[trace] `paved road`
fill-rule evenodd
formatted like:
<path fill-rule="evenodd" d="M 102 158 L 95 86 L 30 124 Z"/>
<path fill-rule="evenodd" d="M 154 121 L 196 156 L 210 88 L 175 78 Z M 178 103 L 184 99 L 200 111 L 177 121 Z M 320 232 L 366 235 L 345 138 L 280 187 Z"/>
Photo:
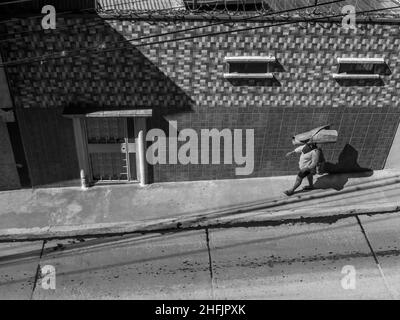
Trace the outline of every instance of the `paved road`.
<path fill-rule="evenodd" d="M 263 226 L 189 231 L 165 235 L 155 234 L 149 235 L 87 240 L 83 242 L 75 240 L 9 244 L 0 244 L 0 299 L 83 299 L 92 298 L 172 299 L 192 298 L 197 299 L 267 299 L 271 298 L 282 299 L 357 299 L 384 299 L 399 298 L 400 288 L 400 214 L 386 214 L 370 217 L 364 216 L 347 218 L 331 224 L 299 224 L 268 227 Z M 49 264 L 55 268 L 56 290 L 44 289 L 40 269 Z"/>

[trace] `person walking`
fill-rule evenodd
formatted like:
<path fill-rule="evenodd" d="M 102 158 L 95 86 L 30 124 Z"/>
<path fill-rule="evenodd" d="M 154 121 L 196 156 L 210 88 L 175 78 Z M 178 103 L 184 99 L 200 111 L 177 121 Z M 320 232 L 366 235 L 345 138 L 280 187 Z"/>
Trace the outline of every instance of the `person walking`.
<path fill-rule="evenodd" d="M 297 175 L 296 180 L 292 188 L 283 192 L 288 196 L 293 195 L 295 191 L 301 184 L 304 178 L 307 177 L 309 185 L 303 188 L 303 190 L 311 190 L 314 188 L 313 181 L 313 175 L 316 174 L 316 169 L 319 162 L 320 155 L 320 151 L 317 147 L 316 143 L 308 142 L 304 145 L 300 146 L 294 150 L 286 154 L 286 158 L 295 153 L 300 153 L 299 168 L 300 170 Z"/>

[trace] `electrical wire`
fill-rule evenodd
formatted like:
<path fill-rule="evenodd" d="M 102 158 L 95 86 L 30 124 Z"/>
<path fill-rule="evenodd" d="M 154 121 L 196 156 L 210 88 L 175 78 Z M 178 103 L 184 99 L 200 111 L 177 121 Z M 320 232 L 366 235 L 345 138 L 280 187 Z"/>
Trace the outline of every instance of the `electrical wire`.
<path fill-rule="evenodd" d="M 190 40 L 203 37 L 234 33 L 245 31 L 255 30 L 263 28 L 267 28 L 297 23 L 292 21 L 287 21 L 275 24 L 241 28 L 234 30 L 228 30 L 224 31 L 207 33 L 194 36 L 189 36 L 180 38 L 176 38 L 136 44 L 135 47 L 141 47 L 185 40 Z M 74 52 L 79 52 L 88 50 L 93 53 L 108 52 L 120 50 L 127 48 L 126 46 L 126 42 L 137 41 L 146 38 L 150 38 L 177 33 L 184 32 L 190 30 L 190 29 L 186 29 L 158 35 L 152 35 L 140 38 L 126 39 L 122 41 L 114 42 L 114 44 L 123 43 L 125 46 L 106 49 L 99 49 L 99 47 L 82 48 L 69 51 L 69 53 Z M 66 56 L 66 51 L 55 54 L 45 55 L 38 57 L 30 58 L 12 61 L 0 64 L 0 67 L 38 62 L 44 62 L 49 60 L 74 57 L 72 56 Z M 318 18 L 306 19 L 302 22 L 315 22 L 342 17 L 348 15 L 345 13 L 335 15 L 318 17 Z M 400 5 L 398 6 L 360 11 L 361 14 L 395 9 L 399 9 Z M 209 27 L 207 24 L 201 28 Z"/>
<path fill-rule="evenodd" d="M 0 68 L 1 67 L 18 64 L 33 62 L 37 62 L 44 61 L 50 59 L 65 58 L 67 54 L 78 52 L 80 53 L 83 50 L 87 51 L 93 50 L 97 52 L 107 52 L 111 49 L 101 49 L 97 46 L 92 46 L 94 47 L 81 48 L 67 51 L 63 51 L 46 55 L 30 58 L 23 59 L 12 61 L 7 62 L 0 64 Z M 215 22 L 217 23 L 206 24 L 206 25 L 183 29 L 184 30 L 179 30 L 141 37 L 130 39 L 125 39 L 120 41 L 116 41 L 111 43 L 113 45 L 120 44 L 125 44 L 132 41 L 139 41 L 156 37 L 166 36 L 184 32 L 192 31 L 218 25 L 225 24 L 222 22 Z M 315 5 L 312 5 L 299 8 L 295 8 L 278 12 L 268 13 L 270 14 L 260 15 L 263 16 L 267 16 L 296 11 L 315 7 Z M 241 19 L 240 22 L 246 22 L 261 16 L 252 16 L 247 18 Z M 322 5 L 347 1 L 345 0 L 332 0 L 332 1 L 319 5 Z M 123 47 L 119 48 L 114 48 L 119 50 L 125 48 Z M 236 32 L 233 29 L 232 32 Z M 183 40 L 188 38 L 182 38 Z M 105 43 L 106 47 L 108 45 Z M 197 37 L 201 37 L 201 35 Z"/>
<path fill-rule="evenodd" d="M 0 43 L 2 42 L 20 40 L 13 37 L 20 35 L 37 33 L 41 33 L 45 30 L 42 27 L 38 30 L 32 30 L 18 32 L 8 33 L 7 32 L 7 36 L 13 36 L 10 38 L 0 39 Z M 179 6 L 181 7 L 175 7 L 163 9 L 147 10 L 143 11 L 148 15 L 152 14 L 156 14 L 161 15 L 165 11 L 180 9 L 185 7 Z M 130 1 L 119 3 L 117 4 L 126 4 L 133 5 L 139 3 L 148 2 L 148 0 L 137 0 L 135 1 Z M 104 19 L 100 18 L 97 16 L 93 19 L 101 19 L 101 21 L 95 22 L 89 26 L 91 27 L 105 23 L 104 22 Z M 55 31 L 71 29 L 70 25 L 66 27 L 57 27 Z M 136 10 L 134 10 L 138 12 L 133 13 L 140 19 L 140 14 L 144 13 Z M 101 13 L 111 11 L 106 9 L 103 11 L 97 11 Z M 38 17 L 41 18 L 44 16 L 36 16 L 28 18 L 34 18 Z M 87 27 L 81 25 L 78 27 Z M 171 12 L 167 12 L 166 16 Z M 89 9 L 81 9 L 84 10 L 91 10 Z M 132 12 L 127 13 L 132 15 Z M 188 10 L 181 10 L 185 12 Z M 62 14 L 68 14 L 66 13 L 59 13 Z M 178 14 L 175 12 L 174 10 L 174 14 Z M 74 28 L 77 26 L 73 26 L 72 28 Z M 6 21 L 11 21 L 10 19 Z M 31 1 L 33 0 L 26 0 Z M 278 13 L 273 13 L 276 14 Z"/>
<path fill-rule="evenodd" d="M 0 6 L 13 4 L 22 3 L 28 2 L 32 2 L 34 0 L 16 0 L 18 1 L 14 1 L 4 2 L 0 3 Z"/>
<path fill-rule="evenodd" d="M 165 17 L 166 18 L 170 18 L 169 22 L 163 23 L 166 25 L 171 22 L 177 24 L 183 21 L 186 11 L 181 10 L 180 12 L 174 11 L 173 15 L 175 16 L 175 19 L 171 20 L 171 14 L 170 10 L 178 9 L 183 7 L 174 7 L 176 8 L 161 9 L 151 10 L 151 15 L 148 11 L 144 11 L 150 21 L 153 14 Z M 35 33 L 42 33 L 45 31 L 41 28 L 38 30 L 33 30 L 9 33 L 7 33 L 7 36 L 13 36 L 1 39 L 0 38 L 0 43 L 10 41 L 17 41 L 21 39 L 14 36 L 23 35 L 29 35 Z M 93 23 L 89 22 L 87 25 L 83 25 L 62 27 L 58 27 L 54 31 L 59 32 L 60 30 L 75 29 L 82 28 L 87 29 L 104 23 L 104 20 L 111 20 L 108 18 L 99 18 L 97 15 L 94 19 L 101 19 L 101 21 L 94 21 Z M 233 20 L 230 18 L 236 14 L 229 14 L 224 16 L 220 15 L 214 15 L 206 12 L 202 12 L 206 15 L 211 16 L 214 20 L 221 21 L 226 25 L 230 24 L 233 25 L 241 21 Z M 318 10 L 319 8 L 315 6 L 323 6 L 324 8 L 329 6 L 329 4 L 331 8 L 326 12 L 331 13 L 333 4 L 328 3 L 318 3 L 319 0 L 315 0 L 315 1 L 314 8 L 311 13 L 313 15 L 319 15 L 323 13 Z M 143 13 L 142 11 L 132 10 L 128 10 L 126 14 L 123 17 L 135 15 L 134 16 L 139 19 Z M 137 0 L 131 1 L 120 2 L 116 5 L 123 5 L 125 4 L 134 5 L 139 3 L 148 2 L 148 0 Z M 249 4 L 249 0 L 237 0 L 237 4 L 241 1 L 244 7 L 244 3 Z M 265 0 L 261 1 L 263 8 L 264 12 L 267 10 L 264 7 Z M 299 11 L 299 15 L 304 18 L 307 15 L 300 12 Z M 146 21 L 148 23 L 154 25 L 157 22 Z M 259 3 L 258 0 L 254 0 L 254 4 Z M 197 9 L 196 14 L 202 14 Z M 225 6 L 227 5 L 227 0 L 224 0 Z M 244 13 L 241 11 L 237 13 L 237 15 Z M 356 7 L 359 1 L 360 0 L 356 0 Z M 279 12 L 276 12 L 272 14 L 279 14 Z M 306 14 L 310 17 L 310 12 Z M 264 15 L 258 15 L 258 17 L 262 17 Z M 99 9 L 98 12 L 103 13 Z M 157 23 L 161 23 L 159 20 Z M 228 20 L 230 22 L 225 22 Z M 206 19 L 210 17 L 206 17 Z"/>
<path fill-rule="evenodd" d="M 176 39 L 172 39 L 160 41 L 151 42 L 143 44 L 138 44 L 134 47 L 141 47 L 149 45 L 159 44 L 178 41 L 187 40 L 203 37 L 233 33 L 245 31 L 255 30 L 263 28 L 267 28 L 275 26 L 279 26 L 297 23 L 292 21 L 293 22 L 284 22 L 265 26 L 247 27 L 234 30 L 217 32 L 205 34 L 200 35 L 196 36 L 185 37 Z M 313 22 L 322 21 L 326 19 L 332 19 L 347 16 L 346 12 L 345 14 L 341 14 L 321 17 L 317 18 L 309 19 L 305 22 Z M 388 10 L 396 9 L 400 9 L 400 4 L 399 6 L 384 8 L 377 9 L 365 10 L 359 13 L 369 13 Z M 116 50 L 120 50 L 122 48 L 115 48 Z M 113 50 L 104 50 L 106 52 Z"/>

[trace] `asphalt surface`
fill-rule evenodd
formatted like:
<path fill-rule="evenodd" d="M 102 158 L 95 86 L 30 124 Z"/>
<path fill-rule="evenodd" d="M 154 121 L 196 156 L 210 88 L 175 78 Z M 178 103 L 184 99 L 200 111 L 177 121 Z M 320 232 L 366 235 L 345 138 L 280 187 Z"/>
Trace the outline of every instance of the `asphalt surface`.
<path fill-rule="evenodd" d="M 399 298 L 400 282 L 399 242 L 400 216 L 395 213 L 347 218 L 331 223 L 319 223 L 247 227 L 188 231 L 166 234 L 154 234 L 95 239 L 80 241 L 75 239 L 58 241 L 0 244 L 0 299 L 234 299 L 388 299 Z M 49 265 L 55 269 L 55 281 L 45 272 Z M 49 287 L 48 283 L 55 283 L 55 290 Z"/>

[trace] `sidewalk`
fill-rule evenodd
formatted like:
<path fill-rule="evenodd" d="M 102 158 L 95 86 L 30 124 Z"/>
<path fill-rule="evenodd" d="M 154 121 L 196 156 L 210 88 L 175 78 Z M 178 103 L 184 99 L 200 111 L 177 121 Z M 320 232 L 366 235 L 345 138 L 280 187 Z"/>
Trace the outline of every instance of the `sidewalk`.
<path fill-rule="evenodd" d="M 281 192 L 290 187 L 296 177 L 290 176 L 233 180 L 221 180 L 154 184 L 144 187 L 134 184 L 106 186 L 95 186 L 84 192 L 76 187 L 32 189 L 0 192 L 0 233 L 12 234 L 14 232 L 22 234 L 27 230 L 31 233 L 34 228 L 40 228 L 41 234 L 50 229 L 59 230 L 78 230 L 81 235 L 87 226 L 91 228 L 107 228 L 131 223 L 144 224 L 149 223 L 153 225 L 159 221 L 168 221 L 172 218 L 192 217 L 201 215 L 203 220 L 216 214 L 227 216 L 244 212 L 257 212 L 266 213 L 270 216 L 279 211 L 281 216 L 288 212 L 306 212 L 311 210 L 312 214 L 319 215 L 315 209 L 316 205 L 325 212 L 331 208 L 337 210 L 341 208 L 397 205 L 400 201 L 400 171 L 381 170 L 372 173 L 346 174 L 319 177 L 315 184 L 318 189 L 308 192 L 300 192 L 289 198 Z"/>

